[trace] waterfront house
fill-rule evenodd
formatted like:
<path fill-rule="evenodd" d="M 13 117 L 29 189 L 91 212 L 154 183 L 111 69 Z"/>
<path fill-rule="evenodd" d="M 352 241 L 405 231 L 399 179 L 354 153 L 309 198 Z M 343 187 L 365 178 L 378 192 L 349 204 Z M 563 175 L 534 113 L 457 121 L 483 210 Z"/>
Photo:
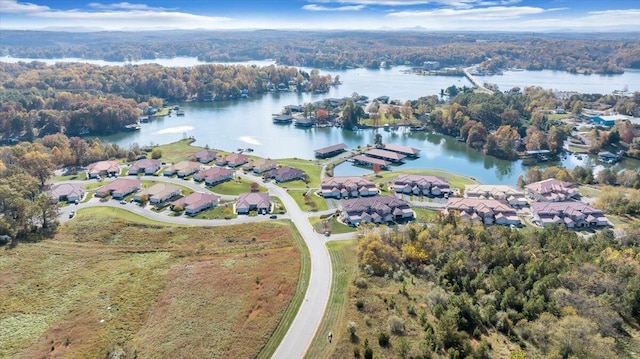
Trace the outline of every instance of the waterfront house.
<path fill-rule="evenodd" d="M 621 157 L 608 151 L 603 151 L 598 153 L 598 159 L 602 162 L 613 164 L 619 161 Z"/>
<path fill-rule="evenodd" d="M 141 181 L 136 179 L 131 179 L 119 178 L 101 187 L 96 190 L 95 196 L 103 198 L 111 195 L 115 199 L 121 199 L 130 194 L 140 189 L 141 185 Z"/>
<path fill-rule="evenodd" d="M 293 120 L 293 116 L 289 115 L 276 115 L 272 117 L 272 119 L 273 123 L 280 124 L 284 124 L 291 123 Z"/>
<path fill-rule="evenodd" d="M 445 215 L 453 211 L 457 212 L 462 220 L 474 223 L 478 222 L 487 225 L 497 224 L 500 225 L 520 225 L 521 222 L 514 208 L 510 207 L 505 200 L 472 198 L 451 198 L 444 209 Z"/>
<path fill-rule="evenodd" d="M 132 164 L 129 168 L 129 175 L 136 175 L 141 173 L 145 175 L 152 175 L 159 171 L 162 166 L 162 161 L 157 159 L 141 159 Z"/>
<path fill-rule="evenodd" d="M 410 220 L 414 218 L 414 212 L 410 207 L 408 202 L 402 199 L 392 196 L 377 196 L 366 198 L 356 198 L 345 200 L 342 205 L 342 211 L 340 217 L 343 222 L 350 225 L 356 226 L 362 223 L 374 223 L 379 224 Z"/>
<path fill-rule="evenodd" d="M 184 208 L 185 214 L 190 215 L 194 215 L 200 212 L 214 207 L 218 205 L 220 197 L 216 195 L 208 193 L 195 192 L 185 197 L 183 197 L 171 203 L 171 209 L 173 210 L 175 206 L 180 206 Z"/>
<path fill-rule="evenodd" d="M 232 179 L 235 172 L 233 169 L 226 168 L 220 167 L 213 167 L 206 170 L 201 171 L 194 175 L 194 180 L 198 182 L 204 181 L 206 185 L 212 186 L 221 183 L 228 181 Z"/>
<path fill-rule="evenodd" d="M 242 166 L 242 170 L 248 171 L 252 170 L 255 173 L 259 174 L 277 168 L 277 162 L 267 159 L 257 159 L 249 162 Z"/>
<path fill-rule="evenodd" d="M 288 166 L 284 166 L 277 169 L 273 169 L 265 173 L 266 178 L 272 178 L 278 183 L 282 182 L 286 182 L 299 179 L 304 180 L 306 176 L 305 172 L 299 169 L 292 167 Z"/>
<path fill-rule="evenodd" d="M 464 196 L 468 198 L 491 199 L 506 200 L 509 205 L 513 207 L 520 207 L 525 206 L 529 203 L 526 200 L 524 191 L 515 188 L 511 186 L 503 185 L 482 185 L 479 184 L 475 185 L 466 185 L 464 191 Z"/>
<path fill-rule="evenodd" d="M 529 184 L 525 186 L 525 190 L 526 196 L 537 201 L 551 202 L 566 201 L 579 196 L 578 189 L 571 183 L 558 180 L 553 178 Z"/>
<path fill-rule="evenodd" d="M 297 118 L 295 121 L 295 125 L 296 127 L 307 128 L 312 127 L 314 124 L 313 120 L 309 118 Z"/>
<path fill-rule="evenodd" d="M 448 196 L 451 191 L 449 183 L 443 178 L 434 176 L 412 175 L 399 175 L 394 181 L 393 187 L 396 193 L 435 197 Z"/>
<path fill-rule="evenodd" d="M 603 227 L 609 225 L 609 222 L 601 210 L 589 206 L 581 202 L 572 201 L 570 202 L 539 202 L 533 203 L 531 207 L 532 217 L 532 222 L 540 226 L 544 227 L 555 224 L 564 225 L 568 228 Z"/>
<path fill-rule="evenodd" d="M 87 171 L 87 175 L 89 179 L 96 178 L 100 176 L 104 176 L 108 177 L 117 176 L 120 170 L 117 161 L 111 160 L 106 161 L 100 161 L 92 163 L 88 166 Z"/>
<path fill-rule="evenodd" d="M 327 177 L 322 180 L 320 194 L 325 198 L 334 198 L 341 199 L 339 198 L 357 197 L 374 196 L 379 193 L 374 182 L 364 177 L 350 176 L 340 176 L 336 177 Z"/>
<path fill-rule="evenodd" d="M 83 198 L 84 194 L 84 189 L 82 183 L 60 183 L 52 186 L 48 193 L 56 201 L 66 201 L 72 203 L 79 201 Z"/>
<path fill-rule="evenodd" d="M 142 202 L 143 196 L 147 196 L 150 203 L 155 204 L 160 204 L 180 195 L 181 195 L 182 188 L 179 186 L 170 184 L 162 183 L 157 183 L 146 189 L 138 193 L 134 197 L 134 201 Z"/>
<path fill-rule="evenodd" d="M 248 162 L 249 160 L 247 155 L 235 153 L 232 153 L 228 155 L 223 157 L 219 157 L 217 161 L 216 160 L 216 165 L 221 166 L 227 165 L 230 167 L 234 168 L 242 165 Z"/>
<path fill-rule="evenodd" d="M 247 214 L 251 211 L 257 211 L 258 213 L 265 214 L 270 212 L 272 204 L 269 198 L 269 194 L 265 192 L 251 192 L 249 193 L 244 193 L 240 194 L 237 200 L 235 205 L 235 209 L 237 214 Z"/>
<path fill-rule="evenodd" d="M 327 158 L 335 156 L 341 153 L 346 151 L 347 145 L 343 143 L 342 143 L 334 145 L 318 149 L 314 151 L 314 154 L 316 158 Z"/>
<path fill-rule="evenodd" d="M 211 162 L 216 159 L 217 156 L 217 152 L 211 150 L 205 149 L 204 149 L 197 152 L 192 155 L 192 159 L 203 164 L 207 164 Z"/>
<path fill-rule="evenodd" d="M 164 174 L 165 176 L 169 176 L 176 175 L 181 178 L 191 175 L 199 171 L 201 167 L 200 163 L 192 161 L 181 161 L 174 164 L 165 169 Z"/>

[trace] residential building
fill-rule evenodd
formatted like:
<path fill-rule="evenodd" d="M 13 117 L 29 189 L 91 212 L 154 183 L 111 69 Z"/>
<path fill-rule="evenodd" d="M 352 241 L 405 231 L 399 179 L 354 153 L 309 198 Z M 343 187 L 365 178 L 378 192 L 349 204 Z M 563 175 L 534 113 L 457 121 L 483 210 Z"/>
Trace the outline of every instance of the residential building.
<path fill-rule="evenodd" d="M 252 170 L 255 173 L 259 174 L 277 168 L 277 162 L 267 159 L 257 159 L 249 162 L 242 166 L 242 170 L 248 171 Z"/>
<path fill-rule="evenodd" d="M 342 205 L 342 211 L 340 216 L 342 221 L 347 224 L 356 226 L 362 223 L 374 223 L 378 224 L 409 220 L 414 219 L 414 212 L 410 207 L 408 202 L 394 196 L 378 196 L 366 198 L 355 198 L 344 201 Z"/>
<path fill-rule="evenodd" d="M 156 183 L 150 187 L 136 194 L 134 198 L 135 201 L 142 202 L 143 196 L 147 196 L 150 203 L 153 204 L 160 204 L 180 195 L 182 190 L 180 186 L 170 184 L 162 183 Z"/>
<path fill-rule="evenodd" d="M 448 196 L 451 191 L 449 183 L 443 178 L 434 176 L 414 175 L 399 175 L 394 181 L 393 187 L 396 193 L 435 197 Z"/>
<path fill-rule="evenodd" d="M 338 144 L 319 149 L 318 149 L 314 151 L 315 157 L 320 158 L 327 158 L 335 156 L 341 153 L 346 151 L 347 145 L 343 143 L 339 143 L 341 144 Z"/>
<path fill-rule="evenodd" d="M 374 196 L 379 193 L 374 182 L 364 177 L 350 176 L 340 176 L 336 177 L 327 177 L 322 180 L 320 194 L 326 198 L 335 198 L 339 199 L 342 198 L 355 197 Z"/>
<path fill-rule="evenodd" d="M 206 170 L 201 171 L 194 175 L 194 180 L 198 182 L 204 181 L 206 185 L 212 186 L 221 183 L 228 181 L 232 179 L 235 172 L 233 169 L 226 168 L 222 167 L 213 167 Z"/>
<path fill-rule="evenodd" d="M 464 196 L 468 198 L 491 199 L 506 200 L 509 205 L 513 207 L 522 207 L 528 204 L 526 200 L 524 191 L 516 189 L 515 187 L 504 185 L 481 185 L 466 185 L 464 191 Z"/>
<path fill-rule="evenodd" d="M 299 169 L 293 167 L 287 166 L 286 166 L 271 170 L 265 173 L 266 178 L 273 178 L 277 182 L 285 182 L 299 179 L 304 180 L 306 176 L 305 172 Z"/>
<path fill-rule="evenodd" d="M 164 170 L 164 175 L 167 176 L 177 175 L 180 178 L 182 178 L 193 174 L 199 171 L 202 165 L 198 162 L 190 161 L 181 161 L 170 166 Z"/>
<path fill-rule="evenodd" d="M 171 203 L 171 210 L 176 206 L 180 206 L 184 208 L 185 214 L 190 215 L 194 215 L 202 211 L 207 209 L 212 208 L 218 205 L 220 197 L 216 195 L 209 193 L 195 192 L 185 197 L 183 197 Z"/>
<path fill-rule="evenodd" d="M 601 210 L 589 206 L 581 202 L 573 201 L 568 202 L 536 202 L 531 205 L 532 218 L 532 222 L 536 224 L 544 227 L 555 224 L 562 224 L 569 228 L 574 228 L 597 227 L 608 226 L 609 222 Z"/>
<path fill-rule="evenodd" d="M 251 192 L 249 193 L 244 193 L 240 194 L 237 200 L 235 205 L 235 209 L 237 214 L 247 214 L 251 211 L 257 211 L 258 213 L 265 214 L 270 212 L 272 204 L 269 198 L 269 194 L 265 192 Z"/>
<path fill-rule="evenodd" d="M 472 198 L 453 198 L 448 201 L 443 213 L 447 214 L 452 211 L 458 212 L 461 219 L 467 221 L 474 223 L 478 222 L 487 225 L 497 224 L 502 225 L 520 225 L 521 222 L 514 208 L 510 207 L 505 200 Z"/>
<path fill-rule="evenodd" d="M 61 183 L 59 184 L 54 184 L 49 191 L 50 196 L 57 201 L 66 201 L 72 203 L 82 200 L 84 196 L 84 188 L 82 183 Z"/>
<path fill-rule="evenodd" d="M 379 166 L 380 169 L 387 169 L 391 162 L 390 162 L 376 158 L 370 157 L 363 155 L 357 155 L 353 157 L 352 158 L 352 159 L 356 165 L 371 167 Z"/>
<path fill-rule="evenodd" d="M 217 158 L 217 152 L 211 150 L 205 149 L 204 149 L 197 152 L 192 155 L 192 159 L 203 164 L 207 164 L 211 162 Z"/>
<path fill-rule="evenodd" d="M 88 166 L 87 171 L 87 175 L 89 179 L 96 178 L 100 176 L 104 176 L 108 177 L 117 176 L 119 173 L 120 169 L 117 162 L 118 161 L 111 160 L 107 161 L 100 161 L 92 163 Z"/>
<path fill-rule="evenodd" d="M 216 165 L 221 166 L 227 165 L 230 167 L 237 167 L 242 165 L 248 162 L 248 155 L 233 153 L 226 156 L 220 157 L 216 160 Z"/>
<path fill-rule="evenodd" d="M 97 189 L 95 195 L 97 197 L 105 197 L 111 195 L 115 199 L 121 199 L 134 192 L 140 189 L 141 185 L 141 181 L 136 179 L 131 179 L 119 178 Z"/>
<path fill-rule="evenodd" d="M 558 180 L 553 178 L 529 184 L 525 186 L 525 190 L 526 196 L 537 201 L 551 202 L 564 201 L 577 197 L 579 194 L 578 189 L 571 183 Z"/>
<path fill-rule="evenodd" d="M 162 161 L 157 159 L 142 159 L 137 161 L 129 167 L 129 175 L 135 175 L 141 173 L 145 175 L 152 175 L 159 171 L 162 166 Z"/>

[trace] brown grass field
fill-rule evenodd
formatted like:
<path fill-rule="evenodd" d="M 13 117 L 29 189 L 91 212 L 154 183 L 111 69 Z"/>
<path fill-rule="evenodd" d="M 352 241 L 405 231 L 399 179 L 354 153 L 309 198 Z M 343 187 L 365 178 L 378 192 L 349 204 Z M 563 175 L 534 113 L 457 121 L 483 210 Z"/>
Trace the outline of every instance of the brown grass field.
<path fill-rule="evenodd" d="M 124 352 L 127 358 L 246 358 L 258 356 L 276 329 L 296 292 L 301 268 L 301 249 L 294 244 L 295 231 L 288 223 L 277 221 L 257 224 L 215 228 L 166 226 L 161 224 L 128 220 L 119 212 L 106 216 L 102 208 L 99 217 L 89 210 L 81 210 L 75 219 L 62 226 L 54 239 L 32 244 L 20 244 L 14 250 L 0 250 L 0 352 L 0 358 L 105 358 L 111 353 Z"/>

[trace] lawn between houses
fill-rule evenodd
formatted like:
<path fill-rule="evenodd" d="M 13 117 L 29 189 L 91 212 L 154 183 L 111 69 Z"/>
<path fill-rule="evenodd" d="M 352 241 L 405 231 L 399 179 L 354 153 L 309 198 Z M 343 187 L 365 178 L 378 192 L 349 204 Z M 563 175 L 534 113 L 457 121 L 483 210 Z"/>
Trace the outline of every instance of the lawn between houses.
<path fill-rule="evenodd" d="M 300 305 L 310 271 L 309 255 L 304 243 L 292 224 L 283 221 L 219 227 L 176 226 L 157 222 L 114 208 L 81 209 L 74 220 L 62 225 L 55 239 L 20 245 L 16 248 L 0 252 L 0 271 L 6 274 L 0 287 L 0 357 L 104 357 L 121 349 L 128 355 L 143 357 L 182 357 L 187 346 L 192 357 L 256 357 L 263 350 L 273 352 Z"/>

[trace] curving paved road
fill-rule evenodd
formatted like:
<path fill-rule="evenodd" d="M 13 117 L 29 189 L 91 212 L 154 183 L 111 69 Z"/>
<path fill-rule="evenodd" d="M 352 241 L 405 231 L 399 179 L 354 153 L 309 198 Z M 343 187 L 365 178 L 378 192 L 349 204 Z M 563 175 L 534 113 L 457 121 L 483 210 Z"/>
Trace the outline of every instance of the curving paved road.
<path fill-rule="evenodd" d="M 263 183 L 261 178 L 238 171 L 238 175 L 261 184 L 268 189 L 270 196 L 279 197 L 287 209 L 287 214 L 277 217 L 292 220 L 307 245 L 311 261 L 311 271 L 306 294 L 295 318 L 282 341 L 274 353 L 273 358 L 280 359 L 302 358 L 306 352 L 315 335 L 324 314 L 329 297 L 332 279 L 332 270 L 330 256 L 325 244 L 326 237 L 315 232 L 308 219 L 311 215 L 316 216 L 325 212 L 330 214 L 333 210 L 325 211 L 311 214 L 303 212 L 286 190 L 270 182 Z M 218 226 L 269 220 L 267 216 L 260 216 L 252 217 L 244 216 L 229 220 L 203 220 L 169 216 L 164 213 L 153 212 L 135 204 L 121 204 L 115 200 L 101 202 L 95 198 L 87 202 L 61 208 L 60 222 L 69 221 L 69 212 L 83 208 L 104 206 L 121 208 L 154 220 L 185 225 Z M 197 191 L 207 191 L 204 187 L 192 182 L 174 178 L 160 177 L 152 177 L 153 181 L 166 182 L 186 186 Z M 330 239 L 344 240 L 353 238 L 353 234 L 332 235 Z M 232 200 L 237 196 L 220 195 L 223 199 Z M 87 183 L 87 181 L 66 181 L 70 183 Z M 129 178 L 138 178 L 135 176 L 125 176 Z"/>

